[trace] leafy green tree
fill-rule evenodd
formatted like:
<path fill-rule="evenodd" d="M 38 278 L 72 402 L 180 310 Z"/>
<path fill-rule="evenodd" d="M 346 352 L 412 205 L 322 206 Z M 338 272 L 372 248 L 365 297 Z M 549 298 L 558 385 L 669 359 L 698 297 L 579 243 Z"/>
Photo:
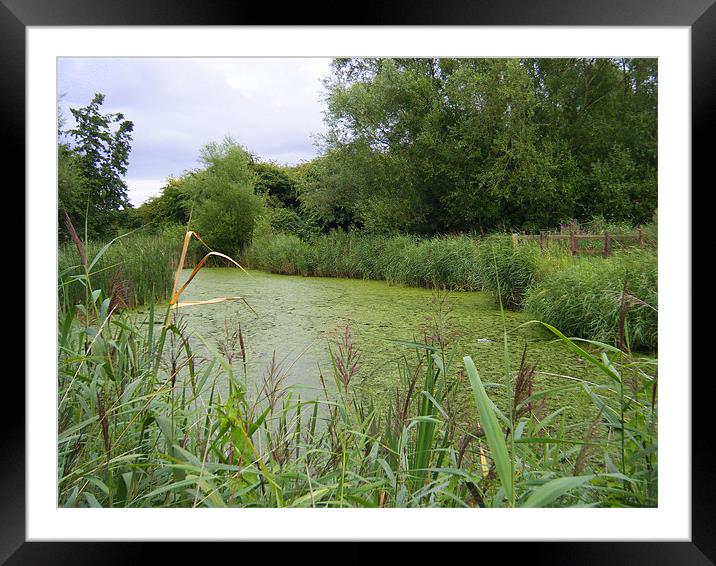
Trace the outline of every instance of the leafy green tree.
<path fill-rule="evenodd" d="M 293 209 L 282 207 L 268 209 L 267 214 L 267 218 L 272 230 L 276 233 L 281 232 L 287 234 L 292 234 L 304 240 L 308 239 L 313 235 L 319 233 L 318 227 L 312 224 L 305 218 Z"/>
<path fill-rule="evenodd" d="M 165 185 L 157 196 L 151 198 L 140 206 L 136 208 L 128 209 L 129 217 L 128 226 L 134 228 L 149 226 L 160 228 L 171 225 L 187 226 L 192 210 L 192 194 L 187 188 L 186 179 L 194 174 L 190 172 L 183 178 L 177 179 L 170 177 Z"/>
<path fill-rule="evenodd" d="M 629 150 L 615 143 L 605 160 L 600 160 L 594 163 L 592 168 L 591 185 L 590 207 L 585 213 L 603 217 L 609 221 L 616 221 L 624 219 L 629 219 L 636 223 L 645 223 L 651 219 L 652 211 L 656 210 L 657 203 L 656 192 L 650 189 L 656 184 L 655 172 L 644 177 L 644 171 L 640 169 L 632 158 Z"/>
<path fill-rule="evenodd" d="M 197 205 L 193 225 L 207 243 L 215 250 L 230 254 L 236 254 L 246 244 L 250 241 L 257 218 L 261 215 L 263 208 L 261 200 L 252 193 L 250 188 L 212 183 L 206 198 Z"/>
<path fill-rule="evenodd" d="M 201 151 L 201 161 L 206 165 L 205 169 L 193 173 L 186 181 L 186 189 L 194 201 L 194 208 L 191 224 L 200 234 L 207 244 L 218 251 L 229 254 L 235 254 L 250 241 L 257 220 L 264 212 L 264 203 L 262 197 L 254 193 L 257 176 L 252 167 L 253 158 L 245 149 L 230 138 L 226 138 L 223 142 L 207 144 Z"/>
<path fill-rule="evenodd" d="M 289 168 L 280 166 L 273 163 L 267 163 L 253 162 L 253 169 L 257 175 L 255 190 L 257 194 L 265 196 L 269 205 L 275 207 L 283 207 L 296 210 L 299 208 L 297 185 L 296 179 Z"/>
<path fill-rule="evenodd" d="M 72 151 L 65 143 L 59 143 L 58 148 L 58 211 L 59 215 L 58 228 L 58 236 L 60 241 L 65 241 L 69 239 L 69 235 L 65 227 L 64 213 L 66 212 L 70 218 L 75 223 L 84 218 L 90 193 L 90 185 L 83 173 L 82 167 L 77 154 Z M 84 223 L 76 226 L 76 230 L 82 233 L 84 229 Z"/>
<path fill-rule="evenodd" d="M 495 230 L 499 228 L 538 229 L 555 227 L 558 223 L 574 218 L 585 220 L 596 214 L 634 222 L 651 217 L 656 200 L 656 106 L 658 82 L 656 60 L 640 59 L 335 59 L 330 77 L 326 80 L 327 132 L 322 141 L 322 154 L 300 186 L 301 206 L 327 225 L 337 222 L 336 211 L 347 211 L 352 225 L 375 231 L 403 231 L 423 233 Z M 633 199 L 630 206 L 601 197 L 595 187 L 617 186 L 601 166 L 617 161 L 625 172 L 620 183 L 632 183 L 626 194 Z M 625 153 L 620 158 L 612 154 L 615 143 Z"/>
<path fill-rule="evenodd" d="M 334 64 L 335 78 L 327 83 L 329 90 L 327 120 L 329 129 L 324 141 L 327 150 L 323 166 L 315 171 L 324 177 L 323 182 L 344 197 L 331 205 L 333 210 L 346 210 L 356 219 L 355 223 L 373 231 L 430 231 L 435 225 L 434 215 L 442 179 L 433 162 L 440 139 L 434 134 L 440 126 L 440 91 L 432 60 L 337 60 Z M 316 210 L 316 202 L 333 200 L 312 196 L 310 186 L 301 197 L 308 206 Z"/>
<path fill-rule="evenodd" d="M 133 123 L 125 118 L 122 113 L 102 114 L 100 108 L 106 96 L 97 92 L 87 107 L 70 109 L 76 123 L 75 127 L 64 132 L 74 140 L 60 149 L 60 179 L 61 205 L 74 215 L 73 221 L 85 220 L 89 237 L 107 237 L 113 232 L 118 211 L 131 206 L 128 200 L 127 187 L 123 179 L 126 173 L 132 138 Z M 79 210 L 84 210 L 78 218 Z"/>
<path fill-rule="evenodd" d="M 253 156 L 243 147 L 228 137 L 220 142 L 210 142 L 200 150 L 200 160 L 202 167 L 187 172 L 179 178 L 170 178 L 157 196 L 132 211 L 132 226 L 150 226 L 164 233 L 186 227 L 196 230 L 207 244 L 217 251 L 234 255 L 250 240 L 258 218 L 265 214 L 265 196 L 256 194 L 257 173 Z"/>
<path fill-rule="evenodd" d="M 303 216 L 326 232 L 339 228 L 344 229 L 363 227 L 362 219 L 357 217 L 357 191 L 351 191 L 351 168 L 342 166 L 340 156 L 333 154 L 314 159 L 301 170 L 298 182 L 299 197 Z"/>

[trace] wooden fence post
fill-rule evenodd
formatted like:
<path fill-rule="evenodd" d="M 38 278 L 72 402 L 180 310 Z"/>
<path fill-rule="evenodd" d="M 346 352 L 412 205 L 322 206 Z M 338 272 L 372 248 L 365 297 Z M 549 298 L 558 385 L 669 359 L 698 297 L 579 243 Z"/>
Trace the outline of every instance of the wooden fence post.
<path fill-rule="evenodd" d="M 544 252 L 544 235 L 542 231 L 540 231 L 539 236 L 539 243 L 540 251 L 543 252 Z"/>
<path fill-rule="evenodd" d="M 517 247 L 518 242 L 518 238 L 517 234 L 513 233 L 512 234 L 512 243 L 513 249 L 516 249 Z"/>
<path fill-rule="evenodd" d="M 574 227 L 570 228 L 570 241 L 571 253 L 573 256 L 577 254 L 577 243 L 576 236 L 574 231 Z"/>
<path fill-rule="evenodd" d="M 610 252 L 609 245 L 609 234 L 607 230 L 605 230 L 604 235 L 604 242 L 603 257 L 606 258 L 608 257 Z"/>

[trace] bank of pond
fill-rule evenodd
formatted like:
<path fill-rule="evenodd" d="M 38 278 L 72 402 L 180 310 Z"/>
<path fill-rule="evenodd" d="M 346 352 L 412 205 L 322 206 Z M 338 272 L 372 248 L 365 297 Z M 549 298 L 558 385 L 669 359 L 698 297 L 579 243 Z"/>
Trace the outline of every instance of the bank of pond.
<path fill-rule="evenodd" d="M 420 239 L 412 236 L 381 236 L 337 231 L 305 241 L 294 235 L 279 233 L 257 233 L 251 246 L 237 254 L 243 266 L 278 274 L 385 281 L 391 285 L 460 291 L 484 291 L 491 294 L 495 302 L 511 310 L 524 311 L 527 319 L 535 319 L 551 324 L 570 336 L 616 344 L 620 331 L 625 331 L 629 349 L 655 352 L 658 342 L 658 283 L 655 226 L 645 228 L 647 248 L 617 248 L 612 256 L 603 258 L 596 254 L 572 256 L 567 246 L 554 245 L 544 251 L 534 242 L 515 243 L 509 235 L 495 235 L 487 237 L 449 236 Z M 117 296 L 128 307 L 165 300 L 170 295 L 181 250 L 182 238 L 173 233 L 161 235 L 139 233 L 120 239 L 107 249 L 94 267 L 93 284 L 107 295 Z M 85 288 L 72 279 L 79 274 L 77 252 L 71 245 L 61 247 L 59 257 L 60 303 L 65 307 L 85 300 Z M 195 262 L 202 254 L 201 243 L 193 241 L 187 259 Z M 89 244 L 89 255 L 102 249 L 100 244 Z M 215 265 L 230 265 L 219 259 Z"/>

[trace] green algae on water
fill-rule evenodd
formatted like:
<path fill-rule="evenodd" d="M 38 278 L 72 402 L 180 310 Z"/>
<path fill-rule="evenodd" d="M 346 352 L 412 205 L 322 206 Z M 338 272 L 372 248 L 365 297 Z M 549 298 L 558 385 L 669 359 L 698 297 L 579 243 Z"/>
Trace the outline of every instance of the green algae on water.
<path fill-rule="evenodd" d="M 413 353 L 399 341 L 418 342 L 438 338 L 446 341 L 446 356 L 459 361 L 464 354 L 472 356 L 483 381 L 489 384 L 491 398 L 505 411 L 509 405 L 504 366 L 503 319 L 491 295 L 483 292 L 444 292 L 390 285 L 381 281 L 276 275 L 252 270 L 248 275 L 232 268 L 209 268 L 201 271 L 182 296 L 182 300 L 202 300 L 220 296 L 242 296 L 252 306 L 256 315 L 239 302 L 187 307 L 180 311 L 190 334 L 198 334 L 218 348 L 240 323 L 244 340 L 250 389 L 257 387 L 266 374 L 280 374 L 283 386 L 289 386 L 305 400 L 323 397 L 321 374 L 327 384 L 332 385 L 332 365 L 329 350 L 348 324 L 354 345 L 360 351 L 359 368 L 350 385 L 380 408 L 387 407 L 399 384 L 399 365 Z M 505 323 L 508 335 L 510 368 L 515 372 L 526 345 L 528 362 L 537 366 L 536 389 L 543 390 L 576 383 L 574 379 L 602 383 L 602 377 L 563 345 L 523 325 L 526 319 L 522 312 L 505 311 Z M 572 390 L 550 395 L 547 400 L 547 410 L 562 409 L 567 422 L 582 423 L 594 417 L 594 408 L 584 392 Z M 468 383 L 465 379 L 458 387 L 457 401 L 466 421 L 472 420 L 474 409 L 470 404 Z M 450 379 L 463 380 L 460 363 L 453 363 Z M 200 340 L 193 338 L 193 347 L 197 353 L 206 352 Z M 239 371 L 242 362 L 235 356 L 233 362 Z"/>

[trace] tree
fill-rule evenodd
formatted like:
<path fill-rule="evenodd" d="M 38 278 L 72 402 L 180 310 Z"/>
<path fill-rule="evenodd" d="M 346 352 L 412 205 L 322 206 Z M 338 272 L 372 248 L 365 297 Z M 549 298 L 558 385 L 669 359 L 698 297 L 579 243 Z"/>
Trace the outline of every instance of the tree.
<path fill-rule="evenodd" d="M 354 223 L 372 231 L 405 231 L 428 232 L 435 229 L 434 213 L 439 204 L 437 200 L 441 179 L 432 165 L 439 139 L 441 96 L 440 80 L 433 60 L 398 59 L 374 60 L 335 60 L 333 79 L 327 82 L 329 93 L 326 117 L 328 131 L 323 140 L 325 148 L 323 164 L 315 170 L 324 177 L 302 192 L 302 202 L 317 211 L 317 205 L 329 203 L 332 211 L 346 212 L 355 219 Z M 333 192 L 341 197 L 338 201 L 326 192 Z"/>
<path fill-rule="evenodd" d="M 69 239 L 69 235 L 65 227 L 64 211 L 76 222 L 85 217 L 87 204 L 90 193 L 89 183 L 83 174 L 83 170 L 78 155 L 69 148 L 67 144 L 62 143 L 58 145 L 58 211 L 59 215 L 58 230 L 58 237 L 61 242 Z M 84 228 L 84 223 L 76 229 L 82 232 Z"/>
<path fill-rule="evenodd" d="M 187 187 L 187 179 L 195 173 L 189 172 L 182 178 L 177 179 L 170 177 L 158 195 L 149 199 L 139 207 L 128 209 L 129 214 L 128 227 L 135 228 L 151 225 L 157 228 L 174 225 L 186 226 L 191 213 L 193 200 L 191 192 Z"/>
<path fill-rule="evenodd" d="M 83 180 L 72 190 L 64 189 L 65 199 L 64 203 L 75 215 L 74 221 L 86 220 L 89 237 L 106 237 L 112 234 L 118 211 L 132 206 L 128 200 L 127 187 L 122 177 L 126 174 L 132 138 L 133 123 L 125 118 L 122 113 L 101 114 L 100 109 L 106 96 L 97 92 L 87 107 L 70 109 L 76 123 L 75 127 L 64 132 L 74 140 L 60 151 L 60 160 L 65 159 L 67 164 L 71 163 L 73 175 L 78 174 Z M 84 210 L 81 218 L 76 218 L 77 210 Z M 69 183 L 73 177 L 65 176 L 65 181 Z"/>
<path fill-rule="evenodd" d="M 300 187 L 302 206 L 329 221 L 338 210 L 348 211 L 353 224 L 380 231 L 400 230 L 427 234 L 456 231 L 487 231 L 504 228 L 546 229 L 573 218 L 585 220 L 596 214 L 634 222 L 650 217 L 656 202 L 656 136 L 657 62 L 651 59 L 335 59 L 331 76 L 325 81 L 327 106 L 323 153 L 313 169 L 312 179 Z M 611 186 L 633 199 L 631 207 L 607 196 Z M 610 164 L 620 166 L 618 178 L 608 175 Z M 613 155 L 615 143 L 623 155 Z"/>
<path fill-rule="evenodd" d="M 260 179 L 254 158 L 247 150 L 228 136 L 222 142 L 210 142 L 200 149 L 200 159 L 203 167 L 186 172 L 180 178 L 170 178 L 161 193 L 133 211 L 132 226 L 137 227 L 150 225 L 160 230 L 181 226 L 196 230 L 207 244 L 215 250 L 231 255 L 235 254 L 250 241 L 258 218 L 265 213 L 265 201 L 270 195 L 257 194 L 256 182 Z"/>
<path fill-rule="evenodd" d="M 587 211 L 587 216 L 599 216 L 611 221 L 616 221 L 628 218 L 636 224 L 649 222 L 657 205 L 657 194 L 652 188 L 656 183 L 655 172 L 645 176 L 645 171 L 638 168 L 629 150 L 615 143 L 604 161 L 600 160 L 593 164 L 590 180 L 590 190 L 593 196 L 589 199 L 592 209 Z"/>
<path fill-rule="evenodd" d="M 296 184 L 296 180 L 288 167 L 282 167 L 273 163 L 267 163 L 253 162 L 253 168 L 257 175 L 257 180 L 255 186 L 256 193 L 267 197 L 267 203 L 274 207 L 282 207 L 297 210 L 299 206 L 298 194 Z"/>
<path fill-rule="evenodd" d="M 195 172 L 186 180 L 186 189 L 194 200 L 194 213 L 192 219 L 192 224 L 209 246 L 223 253 L 234 254 L 250 241 L 256 221 L 264 209 L 263 198 L 254 192 L 257 177 L 252 167 L 253 158 L 245 149 L 230 138 L 226 138 L 223 142 L 207 144 L 201 151 L 201 160 L 207 167 L 203 170 Z"/>

